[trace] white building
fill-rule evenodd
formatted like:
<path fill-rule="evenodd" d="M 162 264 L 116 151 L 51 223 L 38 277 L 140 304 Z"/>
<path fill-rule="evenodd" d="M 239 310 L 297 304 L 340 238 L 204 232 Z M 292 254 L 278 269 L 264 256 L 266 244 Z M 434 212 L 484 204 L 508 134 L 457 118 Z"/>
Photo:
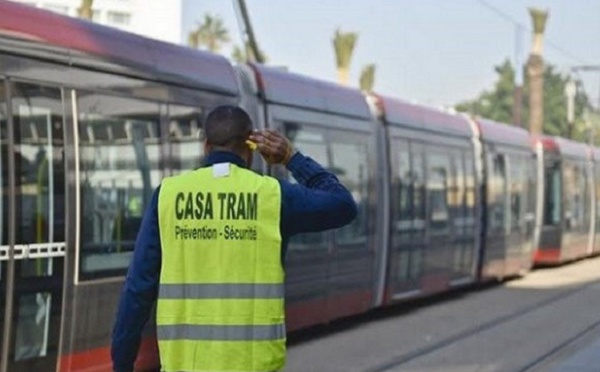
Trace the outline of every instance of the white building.
<path fill-rule="evenodd" d="M 94 0 L 93 5 L 93 22 L 119 28 L 131 32 L 172 43 L 181 44 L 187 44 L 188 34 L 201 15 L 191 12 L 191 3 L 198 0 Z M 13 1 L 49 10 L 74 17 L 78 15 L 77 9 L 81 6 L 81 0 L 11 0 Z"/>

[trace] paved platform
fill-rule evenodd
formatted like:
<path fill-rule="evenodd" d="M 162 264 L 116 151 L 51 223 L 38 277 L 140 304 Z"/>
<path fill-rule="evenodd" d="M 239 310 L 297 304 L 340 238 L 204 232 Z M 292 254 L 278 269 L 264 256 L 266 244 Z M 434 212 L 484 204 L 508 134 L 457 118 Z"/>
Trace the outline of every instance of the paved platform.
<path fill-rule="evenodd" d="M 599 337 L 584 348 L 557 366 L 552 372 L 596 372 L 600 371 L 600 337 Z"/>
<path fill-rule="evenodd" d="M 536 270 L 521 278 L 502 283 L 459 292 L 433 301 L 380 310 L 354 320 L 349 320 L 325 327 L 290 345 L 285 372 L 573 372 L 600 372 L 600 257 L 552 268 Z"/>

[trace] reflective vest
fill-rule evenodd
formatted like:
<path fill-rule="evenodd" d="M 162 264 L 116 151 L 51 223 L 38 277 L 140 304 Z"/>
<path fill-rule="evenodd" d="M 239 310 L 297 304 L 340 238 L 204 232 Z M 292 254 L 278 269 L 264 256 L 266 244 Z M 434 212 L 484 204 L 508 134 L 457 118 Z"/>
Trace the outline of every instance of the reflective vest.
<path fill-rule="evenodd" d="M 158 210 L 162 256 L 159 293 L 157 307 L 157 334 L 162 371 L 273 371 L 283 368 L 285 363 L 284 274 L 281 262 L 281 240 L 280 227 L 281 189 L 278 181 L 229 163 L 220 163 L 163 180 L 159 195 Z"/>

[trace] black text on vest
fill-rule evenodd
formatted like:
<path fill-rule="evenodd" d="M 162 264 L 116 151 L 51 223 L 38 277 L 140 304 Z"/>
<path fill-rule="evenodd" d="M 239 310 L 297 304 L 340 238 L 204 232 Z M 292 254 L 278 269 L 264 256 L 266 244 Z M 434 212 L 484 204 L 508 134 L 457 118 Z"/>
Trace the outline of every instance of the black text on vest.
<path fill-rule="evenodd" d="M 257 220 L 257 207 L 258 197 L 257 193 L 241 193 L 217 193 L 217 205 L 218 210 L 216 214 L 220 220 Z M 201 220 L 214 219 L 215 214 L 213 204 L 213 195 L 209 192 L 205 193 L 201 192 L 189 192 L 187 193 L 181 192 L 176 194 L 175 207 L 176 220 Z"/>

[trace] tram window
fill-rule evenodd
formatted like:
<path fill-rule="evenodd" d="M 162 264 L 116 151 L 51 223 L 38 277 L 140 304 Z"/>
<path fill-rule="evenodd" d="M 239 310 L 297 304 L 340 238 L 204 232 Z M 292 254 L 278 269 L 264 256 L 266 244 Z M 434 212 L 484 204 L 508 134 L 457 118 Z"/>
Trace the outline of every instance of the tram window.
<path fill-rule="evenodd" d="M 581 221 L 582 200 L 581 196 L 582 188 L 581 179 L 582 181 L 581 171 L 578 165 L 570 161 L 564 161 L 564 176 L 565 188 L 564 211 L 567 229 L 578 226 Z"/>
<path fill-rule="evenodd" d="M 327 148 L 324 130 L 307 125 L 288 122 L 283 125 L 285 134 L 295 148 L 314 159 L 317 162 L 325 167 L 329 167 L 329 162 L 327 154 Z M 294 182 L 293 178 L 291 181 Z"/>
<path fill-rule="evenodd" d="M 586 205 L 585 204 L 587 197 L 588 190 L 587 183 L 587 176 L 584 164 L 578 164 L 576 167 L 577 170 L 575 206 L 575 213 L 578 224 L 585 228 Z"/>
<path fill-rule="evenodd" d="M 65 218 L 64 207 L 65 193 L 64 180 L 63 117 L 62 94 L 60 89 L 27 84 L 15 83 L 13 87 L 12 107 L 15 139 L 14 153 L 16 177 L 16 211 L 15 236 L 17 244 L 64 242 L 65 238 Z M 52 265 L 49 258 L 38 260 L 23 260 L 21 269 L 21 276 L 39 276 L 52 275 Z"/>
<path fill-rule="evenodd" d="M 335 235 L 336 241 L 340 247 L 345 247 L 366 248 L 368 216 L 368 198 L 369 178 L 368 155 L 368 136 L 363 134 L 356 134 L 331 131 L 331 139 L 330 143 L 332 158 L 332 168 L 343 185 L 345 185 L 352 195 L 357 205 L 358 211 L 357 217 L 349 224 L 335 231 Z"/>
<path fill-rule="evenodd" d="M 592 195 L 592 187 L 591 183 L 592 175 L 592 170 L 591 165 L 585 167 L 584 175 L 585 175 L 584 183 L 583 187 L 584 191 L 584 195 L 582 199 L 583 203 L 584 214 L 583 214 L 585 225 L 588 226 L 592 221 L 591 217 L 592 213 L 592 206 L 593 202 Z"/>
<path fill-rule="evenodd" d="M 409 141 L 400 139 L 393 139 L 391 143 L 391 164 L 392 168 L 391 203 L 392 220 L 391 225 L 392 230 L 391 243 L 394 250 L 399 250 L 397 259 L 393 260 L 393 265 L 398 266 L 393 270 L 396 280 L 406 281 L 410 274 L 410 258 L 411 252 L 406 249 L 401 249 L 409 244 L 412 225 L 412 186 L 410 162 Z"/>
<path fill-rule="evenodd" d="M 537 160 L 533 155 L 526 158 L 527 167 L 528 171 L 526 172 L 527 182 L 527 192 L 528 200 L 526 208 L 527 208 L 527 215 L 529 216 L 528 221 L 534 221 L 534 216 L 536 208 L 537 200 L 536 193 L 537 195 Z"/>
<path fill-rule="evenodd" d="M 423 144 L 415 142 L 411 142 L 410 150 L 412 165 L 411 169 L 412 183 L 412 214 L 413 221 L 412 230 L 425 230 L 426 208 L 425 185 L 425 164 L 423 152 Z"/>
<path fill-rule="evenodd" d="M 47 246 L 51 243 L 60 243 L 65 241 L 65 181 L 63 108 L 62 93 L 60 89 L 16 82 L 12 86 L 12 98 L 11 102 L 14 133 L 14 150 L 13 154 L 15 169 L 15 245 L 38 244 L 39 247 Z M 15 361 L 31 359 L 45 356 L 57 346 L 51 332 L 59 313 L 51 309 L 51 303 L 60 294 L 41 290 L 36 285 L 25 289 L 16 285 L 14 295 L 15 303 L 14 331 L 15 335 L 10 354 Z M 24 257 L 15 261 L 15 276 L 17 280 L 27 278 L 24 282 L 37 283 L 49 277 L 62 278 L 62 264 L 60 258 L 40 257 Z"/>
<path fill-rule="evenodd" d="M 492 157 L 492 171 L 488 183 L 489 196 L 488 194 L 490 228 L 494 229 L 504 229 L 506 224 L 507 212 L 508 207 L 506 197 L 506 165 L 504 155 L 499 154 Z"/>
<path fill-rule="evenodd" d="M 464 153 L 465 168 L 465 204 L 467 209 L 474 209 L 476 200 L 476 191 L 475 168 L 473 158 L 473 153 L 469 152 Z M 467 213 L 469 216 L 473 215 L 473 212 L 467 211 Z"/>
<path fill-rule="evenodd" d="M 285 136 L 289 139 L 293 147 L 310 157 L 326 168 L 330 168 L 327 152 L 327 145 L 325 131 L 311 126 L 298 123 L 287 122 L 282 125 Z M 289 248 L 291 250 L 327 250 L 326 232 L 319 232 L 317 233 L 309 233 L 296 235 L 291 238 Z M 289 181 L 294 183 L 296 182 L 291 175 Z"/>
<path fill-rule="evenodd" d="M 412 208 L 413 192 L 412 177 L 410 163 L 410 158 L 409 145 L 407 141 L 394 141 L 395 168 L 393 174 L 393 190 L 395 190 L 395 199 L 393 211 L 396 231 L 403 232 L 409 230 L 411 226 L 412 216 Z"/>
<path fill-rule="evenodd" d="M 455 172 L 454 177 L 454 187 L 450 188 L 452 189 L 449 205 L 450 211 L 454 221 L 453 225 L 456 227 L 457 231 L 460 235 L 464 235 L 464 231 L 465 221 L 467 214 L 465 205 L 466 191 L 464 160 L 461 152 L 453 153 L 453 160 Z"/>
<path fill-rule="evenodd" d="M 169 123 L 168 127 L 170 152 L 170 157 L 169 166 L 175 174 L 195 169 L 201 166 L 204 154 L 202 141 L 203 137 L 202 122 L 202 109 L 181 106 L 169 105 Z"/>
<path fill-rule="evenodd" d="M 544 225 L 558 225 L 561 221 L 561 178 L 560 165 L 558 161 L 550 161 L 545 164 L 544 180 L 545 186 L 544 221 Z"/>
<path fill-rule="evenodd" d="M 523 199 L 525 191 L 525 186 L 523 170 L 524 164 L 522 156 L 514 155 L 510 157 L 510 172 L 511 176 L 510 193 L 510 215 L 511 227 L 513 230 L 519 228 L 523 218 L 523 213 L 524 203 Z"/>
<path fill-rule="evenodd" d="M 448 204 L 449 200 L 450 180 L 451 176 L 449 160 L 447 155 L 438 152 L 430 151 L 428 156 L 427 188 L 429 207 L 429 223 L 430 229 L 434 232 L 447 229 L 450 217 Z"/>
<path fill-rule="evenodd" d="M 80 266 L 82 279 L 87 279 L 124 274 L 129 262 L 145 208 L 161 178 L 160 161 L 159 104 L 151 102 L 111 96 L 90 92 L 78 92 L 79 141 L 81 182 L 81 219 Z M 86 132 L 90 135 L 87 137 L 80 135 Z"/>
<path fill-rule="evenodd" d="M 450 156 L 451 162 L 453 165 L 452 169 L 454 170 L 451 177 L 449 178 L 450 182 L 448 186 L 448 207 L 450 215 L 453 219 L 454 225 L 457 229 L 461 229 L 463 224 L 464 210 L 463 211 L 464 191 L 464 173 L 462 157 L 460 153 L 452 152 Z"/>

